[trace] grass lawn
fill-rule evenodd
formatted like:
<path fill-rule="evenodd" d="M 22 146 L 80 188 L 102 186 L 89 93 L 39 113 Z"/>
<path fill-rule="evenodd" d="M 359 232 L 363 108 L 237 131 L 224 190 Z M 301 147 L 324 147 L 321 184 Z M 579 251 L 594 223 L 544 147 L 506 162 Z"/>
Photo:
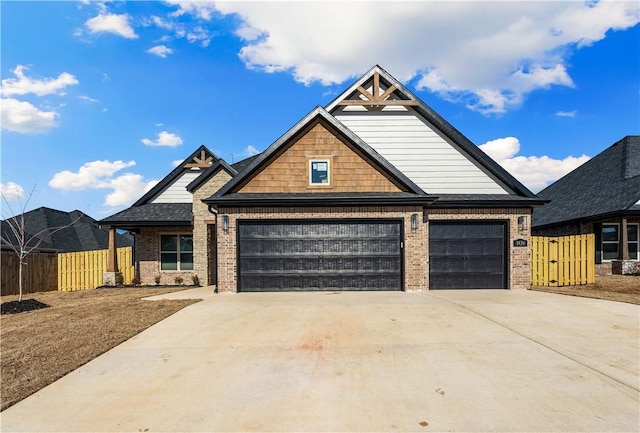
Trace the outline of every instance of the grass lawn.
<path fill-rule="evenodd" d="M 635 304 L 640 304 L 640 276 L 618 275 L 610 276 L 597 276 L 595 283 L 581 286 L 552 287 L 532 286 L 531 290 L 541 291 L 569 295 L 600 299 L 623 302 Z"/>
<path fill-rule="evenodd" d="M 182 288 L 126 288 L 100 289 L 70 292 L 43 292 L 24 295 L 23 300 L 34 299 L 50 307 L 14 314 L 0 315 L 1 411 L 23 399 L 161 320 L 199 300 L 145 301 L 140 298 L 186 289 Z M 2 296 L 2 303 L 17 300 L 17 296 Z"/>

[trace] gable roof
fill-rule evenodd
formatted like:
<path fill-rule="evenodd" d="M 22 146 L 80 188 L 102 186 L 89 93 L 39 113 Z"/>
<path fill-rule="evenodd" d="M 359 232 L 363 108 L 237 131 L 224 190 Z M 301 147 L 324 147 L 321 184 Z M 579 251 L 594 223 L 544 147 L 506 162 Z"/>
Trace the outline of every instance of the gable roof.
<path fill-rule="evenodd" d="M 108 249 L 108 231 L 100 227 L 95 219 L 77 210 L 66 212 L 45 207 L 41 207 L 24 214 L 25 222 L 25 230 L 31 237 L 35 236 L 40 241 L 39 249 L 49 249 L 61 252 L 70 252 Z M 8 220 L 2 221 L 2 236 L 10 241 L 14 246 L 18 243 L 9 225 Z M 119 246 L 133 246 L 133 240 L 130 235 L 117 234 L 117 242 Z M 60 230 L 54 231 L 61 227 L 66 227 Z M 34 245 L 36 241 L 29 244 Z"/>
<path fill-rule="evenodd" d="M 198 181 L 203 182 L 209 178 L 216 170 L 222 167 L 226 170 L 231 170 L 230 173 L 235 171 L 219 158 L 205 146 L 201 145 L 157 184 L 130 207 L 101 220 L 99 223 L 110 226 L 116 226 L 132 230 L 142 227 L 151 226 L 189 226 L 193 224 L 192 203 L 153 203 L 151 202 L 185 173 L 189 173 L 196 164 L 201 169 L 208 160 L 212 164 L 202 171 L 198 177 L 191 182 L 188 186 Z"/>
<path fill-rule="evenodd" d="M 186 167 L 188 164 L 197 159 L 202 155 L 212 158 L 212 164 L 213 164 L 220 159 L 205 146 L 201 145 L 189 156 L 181 163 L 174 168 L 171 172 L 150 190 L 134 203 L 131 207 L 135 207 L 149 202 L 162 193 L 166 187 L 170 185 L 184 173 L 189 171 L 190 169 Z"/>
<path fill-rule="evenodd" d="M 428 195 L 401 172 L 382 157 L 374 150 L 323 108 L 318 106 L 310 112 L 263 152 L 257 156 L 247 165 L 241 171 L 216 193 L 203 201 L 210 204 L 221 203 L 231 200 L 235 203 L 245 200 L 250 201 L 256 198 L 255 194 L 240 194 L 236 192 L 243 185 L 250 180 L 257 170 L 263 167 L 285 147 L 310 127 L 317 123 L 321 123 L 335 134 L 339 136 L 368 157 L 373 164 L 380 170 L 386 173 L 389 177 L 402 186 L 412 195 L 421 197 L 425 202 L 431 202 L 438 197 Z M 326 200 L 326 194 L 313 194 L 306 198 L 309 201 Z M 277 201 L 278 195 L 268 195 Z M 263 195 L 263 199 L 267 199 L 267 195 Z M 290 194 L 282 196 L 293 196 Z"/>
<path fill-rule="evenodd" d="M 434 132 L 440 134 L 444 139 L 457 146 L 474 160 L 484 169 L 516 194 L 526 198 L 537 198 L 532 192 L 494 161 L 437 113 L 418 98 L 403 85 L 377 64 L 357 80 L 353 84 L 326 106 L 327 111 L 334 113 L 343 101 L 349 99 L 360 93 L 359 89 L 372 79 L 379 80 L 386 86 L 396 88 L 391 93 L 400 100 L 400 104 L 408 105 L 434 127 Z"/>
<path fill-rule="evenodd" d="M 616 214 L 640 212 L 640 142 L 639 135 L 624 138 L 543 190 L 538 194 L 541 198 L 551 200 L 549 205 L 535 210 L 532 216 L 532 226 L 540 227 L 582 219 L 611 216 Z"/>
<path fill-rule="evenodd" d="M 219 158 L 212 166 L 207 169 L 197 178 L 193 181 L 186 187 L 187 191 L 192 193 L 196 190 L 203 184 L 212 177 L 220 170 L 225 170 L 232 177 L 236 175 L 237 171 L 223 160 Z"/>

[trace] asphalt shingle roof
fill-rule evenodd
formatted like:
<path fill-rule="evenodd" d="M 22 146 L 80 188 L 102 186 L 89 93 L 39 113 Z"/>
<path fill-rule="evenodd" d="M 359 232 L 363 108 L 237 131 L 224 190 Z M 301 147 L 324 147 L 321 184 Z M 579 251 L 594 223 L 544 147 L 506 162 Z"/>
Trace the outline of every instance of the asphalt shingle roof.
<path fill-rule="evenodd" d="M 109 225 L 136 226 L 162 226 L 191 225 L 193 220 L 192 207 L 192 203 L 148 203 L 142 205 L 131 207 L 115 214 L 100 221 L 101 224 Z"/>
<path fill-rule="evenodd" d="M 630 210 L 640 210 L 637 204 L 640 199 L 640 136 L 627 136 L 565 176 L 543 190 L 537 195 L 543 199 L 551 200 L 550 204 L 534 210 L 532 218 L 532 226 L 538 227 Z"/>
<path fill-rule="evenodd" d="M 108 229 L 100 227 L 95 219 L 79 211 L 66 212 L 45 207 L 40 208 L 24 213 L 25 223 L 25 230 L 31 238 L 35 236 L 42 241 L 38 247 L 40 249 L 53 249 L 62 252 L 91 251 L 90 250 L 108 249 Z M 16 245 L 16 240 L 9 226 L 8 220 L 2 221 L 2 236 L 8 239 L 12 244 Z M 133 240 L 130 235 L 117 234 L 117 242 L 118 246 L 133 246 Z M 54 230 L 61 227 L 66 227 L 61 230 Z M 36 245 L 34 241 L 28 245 Z"/>

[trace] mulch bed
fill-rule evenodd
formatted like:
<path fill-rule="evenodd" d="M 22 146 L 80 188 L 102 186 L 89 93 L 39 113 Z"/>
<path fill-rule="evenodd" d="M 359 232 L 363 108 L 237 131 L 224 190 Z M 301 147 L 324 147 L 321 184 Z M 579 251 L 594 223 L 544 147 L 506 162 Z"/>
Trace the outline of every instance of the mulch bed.
<path fill-rule="evenodd" d="M 47 308 L 50 306 L 46 304 L 34 299 L 26 299 L 28 300 L 17 301 L 17 300 L 5 302 L 0 305 L 0 314 L 16 314 L 36 310 Z"/>

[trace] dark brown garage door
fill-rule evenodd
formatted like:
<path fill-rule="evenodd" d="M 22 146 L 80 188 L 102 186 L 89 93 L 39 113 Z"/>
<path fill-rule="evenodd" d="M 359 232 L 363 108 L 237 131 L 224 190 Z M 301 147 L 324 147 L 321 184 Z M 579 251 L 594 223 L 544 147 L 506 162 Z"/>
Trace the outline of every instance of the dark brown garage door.
<path fill-rule="evenodd" d="M 268 291 L 323 291 L 402 290 L 402 254 L 401 245 L 402 229 L 400 221 L 344 221 L 240 221 L 238 225 L 238 291 L 245 292 Z"/>
<path fill-rule="evenodd" d="M 502 222 L 429 222 L 429 262 L 430 289 L 507 289 L 506 254 L 506 224 Z"/>

